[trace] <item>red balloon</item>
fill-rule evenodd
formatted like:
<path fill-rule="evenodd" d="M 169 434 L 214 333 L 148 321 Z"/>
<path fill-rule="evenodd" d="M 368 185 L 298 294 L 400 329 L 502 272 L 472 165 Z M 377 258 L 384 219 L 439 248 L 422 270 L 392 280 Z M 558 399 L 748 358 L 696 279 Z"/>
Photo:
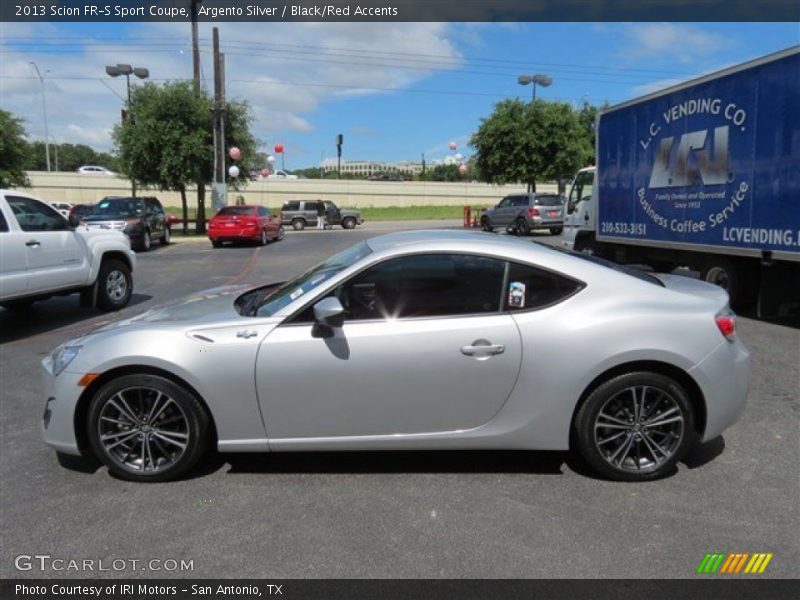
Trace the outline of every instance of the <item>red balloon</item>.
<path fill-rule="evenodd" d="M 283 153 L 284 151 L 284 146 L 281 144 L 276 144 L 274 148 L 274 152 L 278 154 Z"/>
<path fill-rule="evenodd" d="M 462 175 L 467 173 L 468 169 L 467 165 L 462 163 L 458 168 L 459 173 L 462 174 Z"/>
<path fill-rule="evenodd" d="M 229 153 L 230 158 L 234 160 L 239 160 L 241 156 L 241 152 L 239 148 L 234 146 L 230 148 Z"/>
<path fill-rule="evenodd" d="M 263 177 L 267 177 L 270 175 L 270 171 L 268 168 L 264 168 L 261 172 L 261 174 Z"/>

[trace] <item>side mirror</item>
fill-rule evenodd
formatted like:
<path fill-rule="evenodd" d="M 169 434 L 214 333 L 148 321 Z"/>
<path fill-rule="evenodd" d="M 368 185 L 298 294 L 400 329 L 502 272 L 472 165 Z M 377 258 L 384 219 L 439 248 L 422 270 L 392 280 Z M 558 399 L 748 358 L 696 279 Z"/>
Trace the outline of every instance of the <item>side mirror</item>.
<path fill-rule="evenodd" d="M 314 305 L 314 314 L 316 322 L 332 327 L 340 327 L 344 324 L 345 310 L 337 297 L 327 297 L 320 301 Z"/>
<path fill-rule="evenodd" d="M 73 229 L 79 227 L 81 223 L 80 219 L 77 215 L 73 214 L 69 214 L 68 219 L 69 224 Z"/>

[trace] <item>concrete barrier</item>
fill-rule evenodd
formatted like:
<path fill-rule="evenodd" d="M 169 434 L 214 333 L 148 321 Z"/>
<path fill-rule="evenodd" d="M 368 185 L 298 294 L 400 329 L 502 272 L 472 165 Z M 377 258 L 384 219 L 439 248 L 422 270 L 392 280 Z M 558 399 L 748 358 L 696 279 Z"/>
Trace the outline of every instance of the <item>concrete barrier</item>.
<path fill-rule="evenodd" d="M 309 179 L 293 180 L 263 180 L 250 182 L 239 191 L 229 188 L 228 203 L 233 204 L 237 195 L 243 196 L 246 203 L 277 207 L 289 200 L 319 198 L 332 201 L 341 206 L 368 207 L 427 205 L 495 205 L 505 194 L 525 192 L 525 185 L 507 185 L 501 186 L 479 183 L 413 182 L 379 182 L 363 180 Z M 60 172 L 28 172 L 31 185 L 29 192 L 46 200 L 76 203 L 94 203 L 106 196 L 119 195 L 130 195 L 130 182 L 123 178 Z M 146 188 L 138 190 L 140 195 L 154 195 L 166 206 L 181 206 L 180 193 Z M 556 193 L 556 184 L 539 184 L 536 189 L 541 193 Z M 196 191 L 193 186 L 186 191 L 190 208 L 196 205 Z M 210 187 L 207 187 L 207 204 L 211 204 Z"/>

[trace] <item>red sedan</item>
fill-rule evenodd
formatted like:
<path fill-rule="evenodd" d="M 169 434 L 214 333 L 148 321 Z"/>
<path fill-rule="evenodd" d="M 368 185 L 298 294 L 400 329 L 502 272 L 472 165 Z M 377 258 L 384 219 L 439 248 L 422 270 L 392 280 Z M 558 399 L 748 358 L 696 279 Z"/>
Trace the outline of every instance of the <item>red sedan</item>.
<path fill-rule="evenodd" d="M 279 220 L 275 219 L 264 206 L 224 206 L 208 223 L 208 237 L 214 247 L 220 247 L 224 242 L 251 241 L 257 242 L 261 245 L 265 245 L 272 240 L 282 240 L 285 234 L 284 229 Z"/>

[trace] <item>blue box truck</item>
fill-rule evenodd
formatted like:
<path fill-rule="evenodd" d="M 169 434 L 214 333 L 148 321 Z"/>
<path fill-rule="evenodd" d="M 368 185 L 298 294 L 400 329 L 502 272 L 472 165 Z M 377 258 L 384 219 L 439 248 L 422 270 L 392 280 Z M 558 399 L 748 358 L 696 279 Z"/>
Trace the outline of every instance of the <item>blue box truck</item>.
<path fill-rule="evenodd" d="M 565 244 L 579 251 L 598 255 L 618 262 L 650 265 L 655 271 L 668 271 L 683 265 L 700 272 L 702 278 L 727 288 L 734 309 L 757 305 L 759 316 L 785 316 L 798 313 L 800 306 L 800 45 L 608 108 L 599 115 L 596 126 L 597 166 L 581 170 L 575 177 L 568 200 Z"/>

